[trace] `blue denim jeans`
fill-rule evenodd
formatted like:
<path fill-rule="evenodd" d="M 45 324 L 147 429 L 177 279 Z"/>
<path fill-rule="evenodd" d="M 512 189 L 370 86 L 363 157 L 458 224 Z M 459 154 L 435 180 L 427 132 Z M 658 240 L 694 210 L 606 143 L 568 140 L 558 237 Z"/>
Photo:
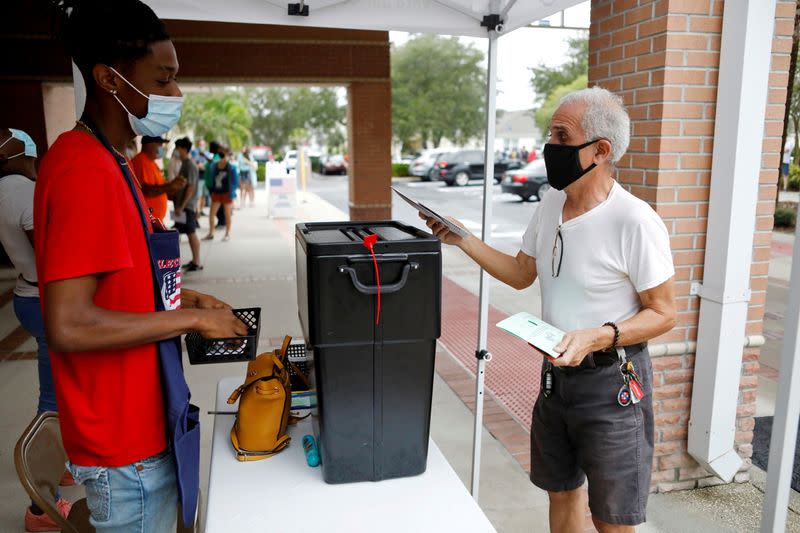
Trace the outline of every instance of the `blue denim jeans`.
<path fill-rule="evenodd" d="M 68 462 L 67 466 L 78 484 L 83 484 L 86 490 L 87 504 L 91 514 L 90 521 L 98 533 L 158 533 L 175 532 L 176 528 L 178 498 L 174 462 L 169 451 L 120 467 L 101 467 L 81 466 Z"/>
<path fill-rule="evenodd" d="M 22 297 L 14 295 L 14 307 L 15 313 L 23 328 L 36 339 L 38 347 L 38 357 L 39 399 L 37 413 L 48 411 L 57 411 L 54 383 L 51 368 L 50 357 L 45 336 L 44 326 L 40 304 L 40 299 L 36 297 Z"/>

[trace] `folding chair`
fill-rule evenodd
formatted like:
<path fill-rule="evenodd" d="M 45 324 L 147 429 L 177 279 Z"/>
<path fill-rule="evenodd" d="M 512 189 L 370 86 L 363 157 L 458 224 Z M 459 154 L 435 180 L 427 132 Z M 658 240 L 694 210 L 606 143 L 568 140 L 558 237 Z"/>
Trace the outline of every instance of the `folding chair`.
<path fill-rule="evenodd" d="M 67 456 L 62 444 L 58 416 L 56 412 L 44 412 L 37 416 L 23 433 L 16 445 L 14 456 L 16 469 L 21 483 L 33 502 L 60 526 L 63 533 L 94 533 L 95 529 L 89 522 L 90 513 L 84 498 L 74 503 L 67 518 L 62 517 L 55 506 L 55 496 L 65 469 Z"/>
<path fill-rule="evenodd" d="M 90 514 L 85 497 L 74 503 L 66 520 L 60 515 L 54 504 L 56 491 L 64 471 L 67 456 L 62 444 L 58 416 L 56 412 L 46 412 L 37 416 L 23 433 L 17 443 L 15 450 L 15 464 L 20 481 L 34 503 L 48 514 L 61 528 L 63 533 L 94 533 L 95 529 L 89 522 Z M 188 528 L 184 528 L 181 521 L 178 517 L 177 533 L 192 533 L 199 530 L 200 502 L 198 502 L 198 510 L 194 524 Z M 180 504 L 177 511 L 180 518 Z"/>

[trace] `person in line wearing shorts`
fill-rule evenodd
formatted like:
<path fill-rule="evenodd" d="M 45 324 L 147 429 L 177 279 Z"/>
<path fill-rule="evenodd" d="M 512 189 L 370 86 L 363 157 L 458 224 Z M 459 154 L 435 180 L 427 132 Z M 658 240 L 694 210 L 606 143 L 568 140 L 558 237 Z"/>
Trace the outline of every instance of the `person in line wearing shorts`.
<path fill-rule="evenodd" d="M 179 233 L 187 235 L 192 253 L 192 260 L 181 267 L 186 271 L 190 272 L 204 269 L 200 257 L 200 242 L 196 232 L 199 227 L 197 220 L 197 211 L 201 189 L 198 167 L 191 156 L 192 142 L 187 136 L 175 141 L 175 149 L 181 164 L 176 176 L 184 178 L 186 185 L 175 192 L 173 199 L 175 210 L 175 228 Z"/>
<path fill-rule="evenodd" d="M 203 240 L 212 240 L 214 236 L 214 220 L 221 205 L 224 211 L 225 231 L 223 241 L 228 241 L 230 237 L 232 208 L 237 195 L 239 178 L 238 169 L 230 163 L 231 151 L 227 148 L 221 147 L 218 153 L 221 158 L 206 169 L 211 174 L 207 182 L 211 183 L 210 191 L 212 200 L 209 216 L 209 232 Z"/>

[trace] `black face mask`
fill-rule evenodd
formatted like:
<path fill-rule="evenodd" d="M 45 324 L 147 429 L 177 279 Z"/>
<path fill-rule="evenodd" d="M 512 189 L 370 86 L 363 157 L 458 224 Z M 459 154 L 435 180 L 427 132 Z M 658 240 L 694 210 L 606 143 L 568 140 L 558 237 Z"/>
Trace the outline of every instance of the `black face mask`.
<path fill-rule="evenodd" d="M 600 140 L 600 138 L 577 146 L 554 144 L 549 143 L 545 145 L 543 153 L 546 169 L 548 182 L 553 189 L 562 190 L 596 167 L 597 165 L 593 163 L 584 170 L 581 166 L 579 155 L 580 150 Z"/>

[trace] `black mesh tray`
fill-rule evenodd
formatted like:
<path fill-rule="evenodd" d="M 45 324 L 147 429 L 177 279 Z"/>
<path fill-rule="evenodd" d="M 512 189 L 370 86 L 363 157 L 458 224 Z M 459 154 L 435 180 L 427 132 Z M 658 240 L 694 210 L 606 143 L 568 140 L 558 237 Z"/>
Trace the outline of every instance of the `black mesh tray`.
<path fill-rule="evenodd" d="M 308 378 L 308 362 L 305 341 L 301 340 L 295 340 L 290 343 L 287 352 L 287 357 L 289 362 L 294 364 L 288 366 L 292 391 L 299 392 L 308 390 L 307 386 L 296 373 L 295 368 L 301 371 Z"/>
<path fill-rule="evenodd" d="M 233 313 L 248 326 L 248 336 L 217 339 L 209 339 L 205 338 L 197 332 L 190 332 L 184 336 L 190 364 L 228 363 L 255 360 L 257 353 L 257 348 L 260 330 L 260 316 L 261 308 L 251 308 L 233 309 Z"/>

